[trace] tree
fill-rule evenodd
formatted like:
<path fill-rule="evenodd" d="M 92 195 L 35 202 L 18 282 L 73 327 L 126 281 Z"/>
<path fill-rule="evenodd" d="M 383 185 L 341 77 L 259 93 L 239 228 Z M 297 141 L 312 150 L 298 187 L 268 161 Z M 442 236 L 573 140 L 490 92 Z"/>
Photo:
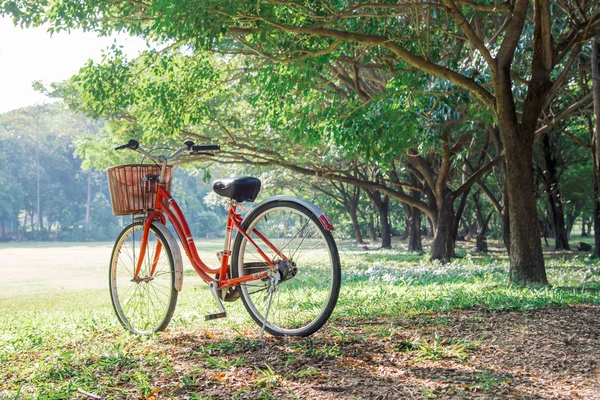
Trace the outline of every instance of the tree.
<path fill-rule="evenodd" d="M 595 206 L 599 198 L 597 189 L 590 190 L 585 183 L 593 181 L 595 188 L 599 187 L 597 183 L 600 173 L 597 167 L 598 113 L 600 90 L 597 80 L 600 75 L 598 71 L 597 41 L 593 40 L 589 48 L 584 46 L 574 62 L 562 89 L 562 93 L 556 92 L 557 103 L 560 107 L 555 110 L 549 109 L 544 111 L 545 116 L 544 126 L 535 133 L 538 137 L 550 134 L 554 137 L 554 141 L 558 141 L 564 137 L 569 139 L 571 143 L 570 151 L 572 160 L 566 165 L 560 185 L 567 188 L 562 191 L 569 211 L 567 218 L 567 229 L 570 233 L 574 220 L 581 211 L 593 213 L 595 222 L 600 216 L 600 207 Z M 600 229 L 595 227 L 595 256 L 600 248 Z M 585 230 L 585 214 L 582 218 L 582 234 Z M 588 154 L 588 162 L 582 161 L 584 153 Z M 591 171 L 594 179 L 584 179 Z M 593 198 L 591 212 L 588 202 L 589 198 Z M 552 162 L 556 161 L 557 157 L 553 157 Z M 574 185 L 573 179 L 578 180 Z M 560 138 L 556 136 L 560 132 Z"/>
<path fill-rule="evenodd" d="M 549 132 L 543 135 L 541 142 L 541 154 L 543 161 L 537 163 L 536 168 L 539 177 L 543 183 L 545 192 L 547 197 L 547 203 L 554 233 L 555 243 L 555 250 L 570 250 L 561 191 L 559 184 L 560 169 L 566 165 L 563 163 L 559 141 L 561 135 L 556 132 Z"/>
<path fill-rule="evenodd" d="M 516 282 L 546 284 L 546 278 L 537 223 L 533 183 L 533 144 L 541 110 L 574 61 L 581 43 L 600 32 L 600 18 L 595 1 L 561 2 L 559 7 L 552 7 L 549 0 L 528 0 L 515 0 L 512 4 L 478 3 L 467 1 L 444 0 L 437 2 L 416 4 L 411 2 L 337 4 L 304 2 L 257 2 L 242 1 L 231 3 L 212 1 L 197 3 L 178 1 L 135 2 L 123 1 L 106 2 L 92 1 L 77 3 L 66 2 L 51 5 L 4 3 L 2 13 L 10 13 L 20 22 L 27 24 L 49 21 L 53 30 L 79 26 L 105 33 L 121 28 L 154 40 L 168 40 L 222 53 L 249 53 L 269 63 L 294 63 L 310 59 L 316 66 L 350 57 L 357 63 L 369 64 L 375 61 L 383 63 L 400 77 L 408 71 L 427 80 L 429 76 L 454 85 L 454 90 L 467 91 L 495 115 L 505 152 L 507 199 L 509 206 L 511 276 Z M 303 68 L 296 68 L 293 76 L 303 75 Z"/>

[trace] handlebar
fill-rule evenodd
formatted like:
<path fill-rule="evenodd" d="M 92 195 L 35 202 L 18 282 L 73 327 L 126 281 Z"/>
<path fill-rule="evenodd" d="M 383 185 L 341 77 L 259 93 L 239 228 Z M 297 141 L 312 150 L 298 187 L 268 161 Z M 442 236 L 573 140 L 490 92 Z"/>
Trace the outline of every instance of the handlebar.
<path fill-rule="evenodd" d="M 201 145 L 195 145 L 193 141 L 189 140 L 184 141 L 185 146 L 177 150 L 168 156 L 160 155 L 156 156 L 151 154 L 139 146 L 139 142 L 131 138 L 128 143 L 115 148 L 115 150 L 119 150 L 127 148 L 138 152 L 155 161 L 164 162 L 175 159 L 184 152 L 191 156 L 197 155 L 212 156 L 214 155 L 211 153 L 207 153 L 207 151 L 219 151 L 221 146 L 217 144 Z"/>

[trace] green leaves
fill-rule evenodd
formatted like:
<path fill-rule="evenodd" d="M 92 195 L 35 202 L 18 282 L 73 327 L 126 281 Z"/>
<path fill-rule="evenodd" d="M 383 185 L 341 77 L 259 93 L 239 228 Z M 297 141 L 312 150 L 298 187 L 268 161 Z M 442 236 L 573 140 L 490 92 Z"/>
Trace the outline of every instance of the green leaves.
<path fill-rule="evenodd" d="M 167 48 L 162 51 L 147 51 L 136 60 L 128 61 L 118 48 L 106 56 L 101 64 L 90 62 L 72 80 L 82 93 L 83 110 L 95 117 L 108 117 L 129 126 L 139 125 L 150 138 L 161 132 L 171 136 L 180 131 L 203 121 L 209 113 L 205 103 L 221 90 L 218 85 L 221 77 L 213 58 L 200 53 L 189 56 L 176 49 Z"/>

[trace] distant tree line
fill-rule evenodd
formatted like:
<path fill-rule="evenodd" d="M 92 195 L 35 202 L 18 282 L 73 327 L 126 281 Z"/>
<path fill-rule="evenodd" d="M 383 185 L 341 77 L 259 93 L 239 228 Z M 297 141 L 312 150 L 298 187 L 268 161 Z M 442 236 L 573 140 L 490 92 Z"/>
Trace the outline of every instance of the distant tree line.
<path fill-rule="evenodd" d="M 126 217 L 115 217 L 112 212 L 106 172 L 92 168 L 82 169 L 82 160 L 77 154 L 77 142 L 100 140 L 103 123 L 91 120 L 82 115 L 66 111 L 58 105 L 43 105 L 24 108 L 0 115 L 0 188 L 0 241 L 19 240 L 90 241 L 114 240 L 122 226 L 129 221 Z M 217 208 L 204 204 L 203 199 L 211 189 L 201 178 L 186 171 L 177 171 L 173 190 L 189 212 L 192 231 L 208 235 L 220 234 L 219 226 L 224 213 Z"/>

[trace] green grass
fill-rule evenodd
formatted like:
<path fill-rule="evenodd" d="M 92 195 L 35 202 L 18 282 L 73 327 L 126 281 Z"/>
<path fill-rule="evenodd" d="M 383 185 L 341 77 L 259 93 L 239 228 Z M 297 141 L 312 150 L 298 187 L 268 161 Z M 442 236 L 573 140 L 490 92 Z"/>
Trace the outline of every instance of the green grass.
<path fill-rule="evenodd" d="M 471 388 L 480 389 L 484 392 L 495 392 L 499 388 L 505 384 L 510 383 L 509 379 L 499 377 L 493 372 L 495 371 L 486 370 L 481 373 L 477 375 L 477 380 L 472 384 L 468 386 Z"/>
<path fill-rule="evenodd" d="M 256 339 L 259 329 L 249 318 L 240 302 L 226 304 L 230 318 L 205 323 L 203 315 L 215 312 L 216 308 L 205 285 L 186 271 L 184 285 L 170 329 L 184 337 L 186 332 L 211 334 L 219 330 L 228 332 L 225 339 L 209 346 L 196 346 L 193 353 L 203 361 L 182 373 L 175 364 L 185 355 L 173 355 L 164 344 L 169 341 L 169 335 L 146 338 L 135 337 L 123 332 L 113 313 L 107 287 L 107 271 L 101 268 L 109 261 L 99 259 L 84 263 L 37 265 L 54 273 L 53 281 L 37 277 L 36 272 L 11 277 L 8 284 L 0 282 L 0 398 L 34 398 L 49 399 L 72 398 L 80 390 L 110 398 L 149 397 L 158 383 L 174 393 L 184 387 L 194 388 L 203 370 L 227 371 L 248 366 L 248 360 L 238 351 L 252 351 L 262 345 Z M 301 352 L 308 357 L 344 357 L 344 343 L 360 343 L 364 340 L 359 333 L 343 329 L 336 321 L 383 321 L 373 332 L 384 339 L 393 337 L 397 328 L 385 322 L 399 318 L 413 318 L 438 324 L 446 324 L 444 318 L 430 314 L 442 311 L 477 307 L 489 310 L 526 310 L 580 303 L 600 304 L 598 266 L 586 256 L 547 259 L 550 288 L 524 288 L 511 285 L 508 280 L 508 264 L 504 256 L 466 256 L 446 265 L 428 262 L 425 255 L 406 254 L 396 250 L 358 251 L 342 242 L 340 253 L 343 266 L 342 292 L 334 314 L 329 342 L 317 337 L 303 342 Z M 443 358 L 466 359 L 477 343 L 433 341 L 395 343 L 396 351 L 413 351 L 417 359 L 432 360 Z M 4 255 L 31 246 L 44 260 L 43 251 L 59 251 L 66 259 L 76 246 L 19 244 L 14 247 L 3 245 L 0 249 L 0 260 L 11 263 Z M 263 397 L 268 398 L 268 390 L 285 378 L 268 365 L 256 367 L 254 386 L 265 389 Z M 203 257 L 211 257 L 221 247 L 221 241 L 207 240 L 199 243 Z M 499 377 L 486 375 L 476 384 L 486 391 L 502 383 Z M 72 273 L 91 282 L 79 287 L 68 287 Z M 309 366 L 297 373 L 297 379 L 308 379 L 318 373 Z M 111 244 L 82 244 L 100 251 L 110 255 Z M 31 293 L 22 289 L 33 284 L 39 288 Z M 291 353 L 289 363 L 295 362 Z"/>
<path fill-rule="evenodd" d="M 496 260 L 488 257 L 484 260 L 466 257 L 445 265 L 427 262 L 424 257 L 417 263 L 412 262 L 414 255 L 408 255 L 411 262 L 407 263 L 405 256 L 390 249 L 373 254 L 364 255 L 359 252 L 344 252 L 343 258 L 346 264 L 343 291 L 336 312 L 337 317 L 360 318 L 408 316 L 438 311 L 466 308 L 476 306 L 491 310 L 526 310 L 549 306 L 560 306 L 573 303 L 600 303 L 600 297 L 596 291 L 600 289 L 598 268 L 588 257 L 576 257 L 568 259 L 552 259 L 547 262 L 549 279 L 552 287 L 532 288 L 523 288 L 511 285 L 508 279 L 508 263 L 504 259 Z"/>

